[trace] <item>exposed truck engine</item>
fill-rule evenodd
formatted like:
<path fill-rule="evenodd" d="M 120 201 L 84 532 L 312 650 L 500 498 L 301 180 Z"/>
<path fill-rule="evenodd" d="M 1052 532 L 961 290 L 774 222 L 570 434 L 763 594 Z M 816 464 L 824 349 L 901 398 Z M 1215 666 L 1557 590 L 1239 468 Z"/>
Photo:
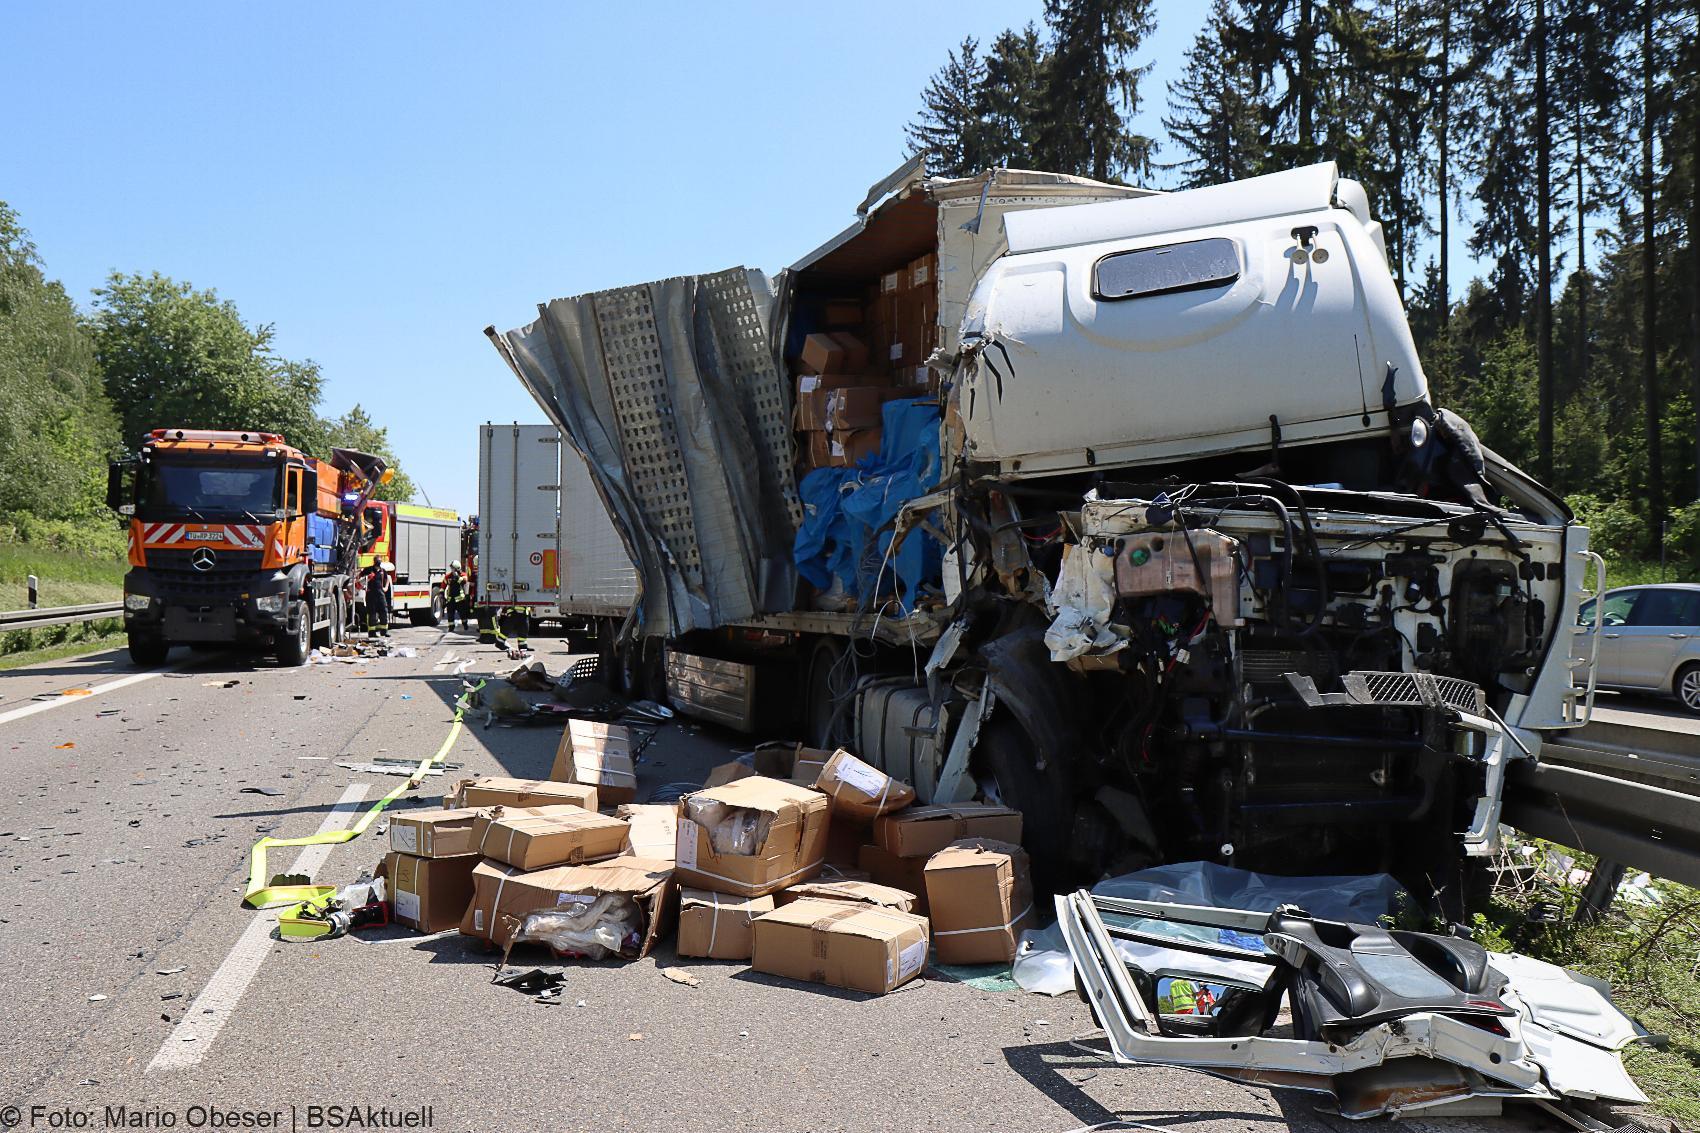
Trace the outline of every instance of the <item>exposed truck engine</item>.
<path fill-rule="evenodd" d="M 1024 811 L 1027 846 L 1052 884 L 1169 860 L 1205 859 L 1284 873 L 1389 870 L 1423 903 L 1468 904 L 1475 863 L 1496 846 L 1504 765 L 1539 751 L 1541 733 L 1584 721 L 1592 691 L 1576 686 L 1588 537 L 1560 500 L 1481 444 L 1465 420 L 1433 404 L 1364 191 L 1328 164 L 1212 188 L 1158 195 L 1014 170 L 956 182 L 897 177 L 871 194 L 855 227 L 768 283 L 744 269 L 550 302 L 536 324 L 491 339 L 585 460 L 639 574 L 632 616 L 607 628 L 649 694 L 666 693 L 682 711 L 749 731 L 846 744 L 935 802 L 993 797 Z M 842 457 L 802 431 L 809 376 L 787 377 L 821 316 L 916 251 L 915 231 L 934 249 L 936 346 L 877 398 L 883 418 L 863 456 Z"/>

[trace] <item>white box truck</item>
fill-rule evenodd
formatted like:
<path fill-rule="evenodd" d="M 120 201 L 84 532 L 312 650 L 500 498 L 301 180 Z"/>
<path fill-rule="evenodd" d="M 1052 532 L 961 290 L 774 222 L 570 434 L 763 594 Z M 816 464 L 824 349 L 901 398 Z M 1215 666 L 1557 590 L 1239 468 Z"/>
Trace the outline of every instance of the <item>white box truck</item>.
<path fill-rule="evenodd" d="M 579 453 L 560 443 L 559 431 L 552 425 L 484 425 L 480 429 L 479 560 L 477 603 L 481 633 L 488 641 L 497 611 L 523 611 L 526 631 L 539 622 L 559 622 L 567 632 L 611 654 L 618 634 L 604 630 L 624 625 L 636 598 L 636 572 Z"/>

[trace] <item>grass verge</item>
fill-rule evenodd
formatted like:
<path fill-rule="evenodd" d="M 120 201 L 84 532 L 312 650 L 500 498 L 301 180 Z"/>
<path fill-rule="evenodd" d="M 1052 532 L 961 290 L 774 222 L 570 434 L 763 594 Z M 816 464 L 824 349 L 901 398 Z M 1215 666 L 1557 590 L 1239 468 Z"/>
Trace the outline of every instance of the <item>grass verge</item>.
<path fill-rule="evenodd" d="M 19 610 L 27 607 L 27 577 L 33 573 L 40 580 L 39 603 L 42 607 L 77 605 L 116 600 L 122 596 L 123 577 L 128 567 L 125 559 L 85 555 L 22 542 L 0 542 L 0 610 Z"/>
<path fill-rule="evenodd" d="M 29 665 L 123 647 L 126 643 L 121 620 L 114 618 L 41 629 L 0 633 L 0 672 Z"/>
<path fill-rule="evenodd" d="M 1500 867 L 1490 912 L 1477 915 L 1477 940 L 1492 951 L 1518 951 L 1609 981 L 1618 1007 L 1663 1041 L 1662 1046 L 1634 1045 L 1624 1052 L 1624 1062 L 1657 1111 L 1688 1128 L 1700 1128 L 1700 890 L 1631 873 L 1605 917 L 1591 924 L 1578 923 L 1575 915 L 1593 858 L 1549 843 L 1534 841 L 1513 846 Z"/>

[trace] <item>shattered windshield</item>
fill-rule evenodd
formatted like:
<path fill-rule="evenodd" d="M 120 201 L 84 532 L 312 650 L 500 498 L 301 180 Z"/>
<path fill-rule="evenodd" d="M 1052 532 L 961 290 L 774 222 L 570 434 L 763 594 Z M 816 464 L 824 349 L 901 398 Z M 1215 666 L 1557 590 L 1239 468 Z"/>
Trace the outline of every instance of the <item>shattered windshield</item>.
<path fill-rule="evenodd" d="M 192 463 L 155 463 L 146 479 L 144 508 L 151 512 L 247 512 L 256 514 L 277 511 L 279 468 L 275 465 L 240 465 L 196 462 Z"/>

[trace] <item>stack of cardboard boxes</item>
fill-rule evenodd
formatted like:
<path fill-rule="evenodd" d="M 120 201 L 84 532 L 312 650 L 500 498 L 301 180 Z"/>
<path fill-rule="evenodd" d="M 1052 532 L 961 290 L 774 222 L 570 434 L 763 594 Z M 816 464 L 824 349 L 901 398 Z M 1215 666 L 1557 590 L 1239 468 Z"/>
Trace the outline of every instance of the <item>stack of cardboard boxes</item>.
<path fill-rule="evenodd" d="M 936 253 L 929 253 L 885 274 L 866 294 L 864 326 L 877 369 L 889 369 L 895 384 L 910 396 L 924 396 L 931 388 L 930 374 L 923 363 L 939 344 L 938 266 Z"/>
<path fill-rule="evenodd" d="M 800 436 L 801 462 L 804 468 L 849 467 L 880 449 L 883 405 L 892 399 L 928 396 L 933 390 L 925 360 L 938 345 L 937 255 L 930 253 L 884 275 L 866 291 L 862 302 L 838 301 L 825 303 L 820 310 L 826 331 L 807 335 L 793 364 L 796 380 L 796 428 Z"/>
<path fill-rule="evenodd" d="M 677 920 L 679 957 L 746 961 L 757 971 L 878 994 L 893 990 L 924 970 L 931 948 L 944 963 L 1008 962 L 1033 911 L 1018 813 L 990 804 L 914 807 L 914 790 L 842 750 L 827 752 L 791 744 L 763 746 L 750 760 L 716 769 L 714 785 L 685 795 L 675 804 L 634 804 L 630 735 L 617 727 L 574 723 L 563 737 L 554 773 L 573 782 L 480 778 L 457 783 L 439 811 L 397 815 L 390 823 L 391 849 L 384 864 L 397 921 L 428 933 L 452 927 L 503 949 L 536 942 L 569 956 L 637 958 L 646 954 Z M 599 814 L 605 791 L 620 799 L 614 815 Z"/>

